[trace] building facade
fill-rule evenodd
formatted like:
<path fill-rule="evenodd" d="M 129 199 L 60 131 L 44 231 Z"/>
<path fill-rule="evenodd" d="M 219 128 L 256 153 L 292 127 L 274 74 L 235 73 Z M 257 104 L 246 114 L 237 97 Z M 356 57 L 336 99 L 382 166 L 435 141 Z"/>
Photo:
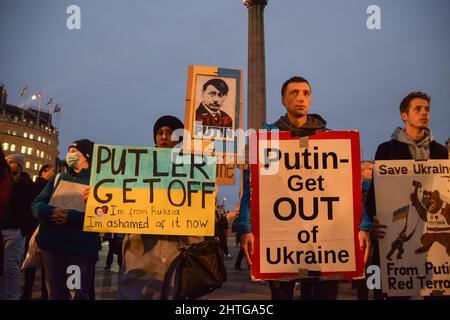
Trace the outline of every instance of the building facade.
<path fill-rule="evenodd" d="M 5 103 L 1 108 L 0 119 L 0 143 L 6 155 L 19 153 L 24 155 L 26 164 L 24 169 L 35 182 L 40 169 L 44 164 L 49 164 L 55 167 L 58 163 L 59 159 L 58 142 L 58 131 L 52 124 L 51 114 L 46 111 L 41 111 L 31 108 L 25 110 L 16 106 L 10 105 Z"/>
<path fill-rule="evenodd" d="M 448 138 L 446 142 L 446 147 L 448 152 L 448 156 L 450 160 L 450 138 Z"/>

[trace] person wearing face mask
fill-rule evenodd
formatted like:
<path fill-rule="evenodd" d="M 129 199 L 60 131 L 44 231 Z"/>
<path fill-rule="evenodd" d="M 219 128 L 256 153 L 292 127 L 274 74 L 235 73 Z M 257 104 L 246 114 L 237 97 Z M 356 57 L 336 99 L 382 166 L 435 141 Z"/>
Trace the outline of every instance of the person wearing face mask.
<path fill-rule="evenodd" d="M 70 293 L 66 283 L 68 275 L 67 270 L 68 266 L 75 265 L 80 268 L 80 288 L 75 289 L 74 299 L 86 300 L 91 297 L 92 284 L 96 261 L 98 260 L 98 251 L 99 237 L 97 233 L 83 231 L 84 212 L 71 209 L 59 208 L 49 205 L 52 195 L 62 180 L 82 184 L 88 186 L 90 180 L 91 164 L 94 142 L 86 139 L 74 141 L 69 147 L 66 159 L 69 168 L 68 172 L 53 176 L 39 195 L 32 203 L 32 209 L 34 216 L 40 220 L 40 230 L 35 240 L 42 250 L 42 255 L 49 298 L 51 300 L 65 300 L 70 298 Z"/>
<path fill-rule="evenodd" d="M 19 154 L 11 154 L 6 157 L 7 164 L 8 163 L 13 181 L 10 197 L 5 209 L 4 215 L 0 222 L 1 232 L 3 236 L 4 250 L 4 272 L 2 277 L 0 277 L 0 300 L 18 300 L 20 297 L 20 265 L 24 256 L 25 244 L 25 236 L 33 225 L 35 219 L 31 213 L 30 207 L 35 195 L 35 186 L 27 173 L 22 170 L 25 168 L 25 159 L 23 155 Z"/>

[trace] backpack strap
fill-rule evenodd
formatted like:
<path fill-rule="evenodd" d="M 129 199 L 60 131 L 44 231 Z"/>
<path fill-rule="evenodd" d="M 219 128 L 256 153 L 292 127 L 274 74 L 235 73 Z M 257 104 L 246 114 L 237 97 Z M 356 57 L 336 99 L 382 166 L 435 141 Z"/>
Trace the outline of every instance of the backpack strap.
<path fill-rule="evenodd" d="M 55 191 L 56 189 L 59 184 L 61 180 L 61 173 L 59 173 L 55 176 L 54 184 L 53 185 Z"/>

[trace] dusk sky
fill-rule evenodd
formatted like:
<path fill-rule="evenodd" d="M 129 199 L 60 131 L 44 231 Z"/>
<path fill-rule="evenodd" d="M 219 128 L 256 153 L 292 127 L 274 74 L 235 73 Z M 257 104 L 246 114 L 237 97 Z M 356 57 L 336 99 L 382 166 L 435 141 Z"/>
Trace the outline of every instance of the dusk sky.
<path fill-rule="evenodd" d="M 62 108 L 60 132 L 60 157 L 64 159 L 68 143 L 81 138 L 87 138 L 102 144 L 153 146 L 152 128 L 156 119 L 162 115 L 171 114 L 183 119 L 188 65 L 216 66 L 244 70 L 244 110 L 246 114 L 247 70 L 247 11 L 241 0 L 82 0 L 76 1 L 54 0 L 25 1 L 21 0 L 0 0 L 0 82 L 6 83 L 9 104 L 21 105 L 20 90 L 27 85 L 31 92 L 44 91 L 43 106 L 51 96 Z M 311 113 L 317 113 L 327 120 L 330 130 L 360 130 L 363 158 L 372 160 L 378 144 L 389 139 L 395 127 L 402 125 L 398 107 L 403 97 L 411 91 L 424 91 L 432 97 L 430 126 L 435 139 L 442 144 L 449 138 L 450 104 L 450 0 L 270 0 L 265 10 L 267 110 L 267 122 L 273 123 L 285 112 L 280 100 L 280 89 L 283 82 L 293 75 L 302 75 L 310 81 L 312 88 Z M 66 8 L 77 4 L 81 10 L 81 30 L 68 30 Z M 365 22 L 371 14 L 365 12 L 370 4 L 381 8 L 381 30 L 369 30 Z M 228 210 L 238 199 L 238 186 L 221 188 L 219 198 L 228 197 Z"/>

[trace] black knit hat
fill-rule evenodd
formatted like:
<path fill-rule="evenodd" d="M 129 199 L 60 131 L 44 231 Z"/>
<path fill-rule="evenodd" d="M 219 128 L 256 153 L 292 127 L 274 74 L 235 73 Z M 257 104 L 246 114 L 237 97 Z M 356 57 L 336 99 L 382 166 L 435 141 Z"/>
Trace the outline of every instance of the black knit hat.
<path fill-rule="evenodd" d="M 94 142 L 91 141 L 87 139 L 82 139 L 80 140 L 74 141 L 73 143 L 69 145 L 68 150 L 72 147 L 76 148 L 77 150 L 81 152 L 88 161 L 90 163 L 91 163 L 92 155 L 93 154 Z"/>
<path fill-rule="evenodd" d="M 184 124 L 177 118 L 173 116 L 167 115 L 160 117 L 155 123 L 153 129 L 153 131 L 154 141 L 156 145 L 156 135 L 159 128 L 166 126 L 170 127 L 173 131 L 178 130 L 176 129 L 184 128 Z M 183 140 L 181 136 L 179 141 Z"/>

